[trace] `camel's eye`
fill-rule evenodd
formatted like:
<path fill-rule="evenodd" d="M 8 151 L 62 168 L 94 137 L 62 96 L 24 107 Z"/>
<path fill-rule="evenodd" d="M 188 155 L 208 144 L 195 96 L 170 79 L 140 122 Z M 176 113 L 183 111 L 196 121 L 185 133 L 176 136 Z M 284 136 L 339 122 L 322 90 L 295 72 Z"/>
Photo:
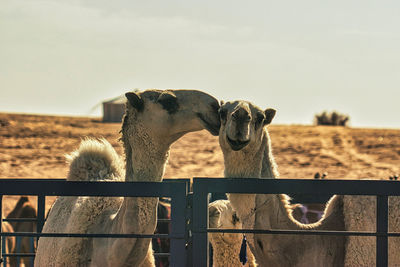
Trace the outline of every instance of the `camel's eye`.
<path fill-rule="evenodd" d="M 239 218 L 237 216 L 235 212 L 232 216 L 232 221 L 234 225 L 238 222 L 239 222 Z"/>

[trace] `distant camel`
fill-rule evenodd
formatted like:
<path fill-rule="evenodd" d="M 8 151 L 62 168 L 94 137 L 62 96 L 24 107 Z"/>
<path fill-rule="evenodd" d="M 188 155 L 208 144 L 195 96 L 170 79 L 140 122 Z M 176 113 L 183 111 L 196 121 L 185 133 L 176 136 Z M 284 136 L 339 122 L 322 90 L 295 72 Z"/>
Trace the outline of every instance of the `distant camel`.
<path fill-rule="evenodd" d="M 15 218 L 28 219 L 37 219 L 37 213 L 35 207 L 30 203 L 29 198 L 25 196 L 21 196 L 15 206 L 13 210 L 8 214 L 7 219 Z M 36 249 L 36 243 L 34 238 L 30 237 L 22 237 L 18 243 L 17 241 L 12 253 L 34 253 Z M 15 232 L 37 232 L 37 225 L 36 220 L 32 222 L 10 222 L 11 225 Z M 21 261 L 23 262 L 25 266 L 33 266 L 33 259 L 29 257 L 21 257 Z M 11 266 L 17 266 L 17 257 L 10 257 L 10 262 Z"/>
<path fill-rule="evenodd" d="M 218 112 L 219 104 L 215 98 L 203 92 L 192 90 L 148 90 L 140 93 L 131 92 L 127 93 L 126 113 L 124 117 L 122 128 L 122 140 L 125 151 L 125 175 L 122 161 L 109 143 L 105 140 L 87 140 L 82 142 L 80 148 L 69 156 L 71 164 L 67 180 L 102 181 L 148 181 L 161 182 L 168 157 L 171 144 L 187 133 L 204 129 L 209 130 L 212 134 L 217 135 L 220 124 Z M 158 198 L 134 197 L 117 198 L 105 197 L 59 197 L 53 206 L 43 229 L 44 233 L 59 232 L 137 234 L 153 234 L 156 226 Z M 126 238 L 112 239 L 101 239 L 79 238 L 69 239 L 45 238 L 41 237 L 39 243 L 34 266 L 154 266 L 154 259 L 150 239 L 130 239 Z"/>

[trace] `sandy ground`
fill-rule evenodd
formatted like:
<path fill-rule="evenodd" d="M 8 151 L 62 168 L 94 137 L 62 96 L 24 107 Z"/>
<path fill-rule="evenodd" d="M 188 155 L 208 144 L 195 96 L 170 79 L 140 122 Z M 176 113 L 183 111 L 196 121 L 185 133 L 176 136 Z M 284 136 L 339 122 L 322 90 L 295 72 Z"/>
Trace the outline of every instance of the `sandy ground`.
<path fill-rule="evenodd" d="M 312 178 L 316 172 L 328 172 L 328 179 L 358 179 L 362 178 L 379 179 L 386 179 L 391 175 L 400 174 L 400 129 L 363 129 L 323 126 L 271 125 L 269 127 L 274 153 L 282 178 Z M 65 178 L 68 170 L 64 155 L 77 148 L 82 138 L 87 137 L 104 137 L 115 147 L 118 153 L 122 155 L 122 147 L 119 141 L 120 123 L 102 123 L 100 118 L 88 118 L 10 114 L 0 113 L 0 178 Z M 176 142 L 172 147 L 168 164 L 165 175 L 166 178 L 216 177 L 223 177 L 223 160 L 217 137 L 213 137 L 206 130 L 194 133 L 188 134 Z M 13 208 L 18 198 L 17 196 L 5 196 L 3 204 L 4 216 Z M 49 199 L 49 205 L 53 199 Z"/>

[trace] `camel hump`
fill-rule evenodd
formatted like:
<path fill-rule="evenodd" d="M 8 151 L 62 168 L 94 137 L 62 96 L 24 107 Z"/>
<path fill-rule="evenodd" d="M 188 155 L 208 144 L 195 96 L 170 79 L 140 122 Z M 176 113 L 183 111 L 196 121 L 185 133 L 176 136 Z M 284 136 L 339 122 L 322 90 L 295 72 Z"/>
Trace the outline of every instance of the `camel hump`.
<path fill-rule="evenodd" d="M 85 138 L 81 143 L 78 149 L 67 155 L 66 158 L 70 165 L 69 174 L 68 172 L 67 180 L 72 181 L 85 181 L 108 180 L 119 180 L 123 175 L 123 163 L 116 151 L 108 141 L 104 139 L 99 139 Z"/>
<path fill-rule="evenodd" d="M 22 208 L 21 214 L 21 218 L 35 218 L 37 217 L 37 213 L 35 208 L 34 207 L 30 202 L 26 202 Z"/>

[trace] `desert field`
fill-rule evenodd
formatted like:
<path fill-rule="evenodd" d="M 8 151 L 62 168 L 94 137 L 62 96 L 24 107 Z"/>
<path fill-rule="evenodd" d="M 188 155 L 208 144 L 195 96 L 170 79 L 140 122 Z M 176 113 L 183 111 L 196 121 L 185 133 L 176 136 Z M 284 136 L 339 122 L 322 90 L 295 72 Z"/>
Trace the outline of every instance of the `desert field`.
<path fill-rule="evenodd" d="M 281 178 L 312 178 L 316 172 L 328 172 L 328 179 L 388 179 L 390 175 L 400 174 L 400 129 L 368 129 L 328 126 L 276 125 L 272 123 L 269 127 L 275 159 L 278 165 Z M 65 154 L 69 153 L 78 147 L 82 138 L 89 137 L 105 138 L 113 145 L 119 154 L 123 156 L 123 150 L 119 140 L 120 123 L 102 123 L 100 118 L 48 116 L 13 114 L 0 113 L 0 178 L 65 178 L 68 171 L 68 166 L 65 161 Z M 176 142 L 172 147 L 166 171 L 165 178 L 218 177 L 223 177 L 223 159 L 217 138 L 204 131 L 188 134 Z M 18 196 L 5 196 L 3 204 L 4 211 L 3 215 L 7 215 L 17 200 Z"/>

